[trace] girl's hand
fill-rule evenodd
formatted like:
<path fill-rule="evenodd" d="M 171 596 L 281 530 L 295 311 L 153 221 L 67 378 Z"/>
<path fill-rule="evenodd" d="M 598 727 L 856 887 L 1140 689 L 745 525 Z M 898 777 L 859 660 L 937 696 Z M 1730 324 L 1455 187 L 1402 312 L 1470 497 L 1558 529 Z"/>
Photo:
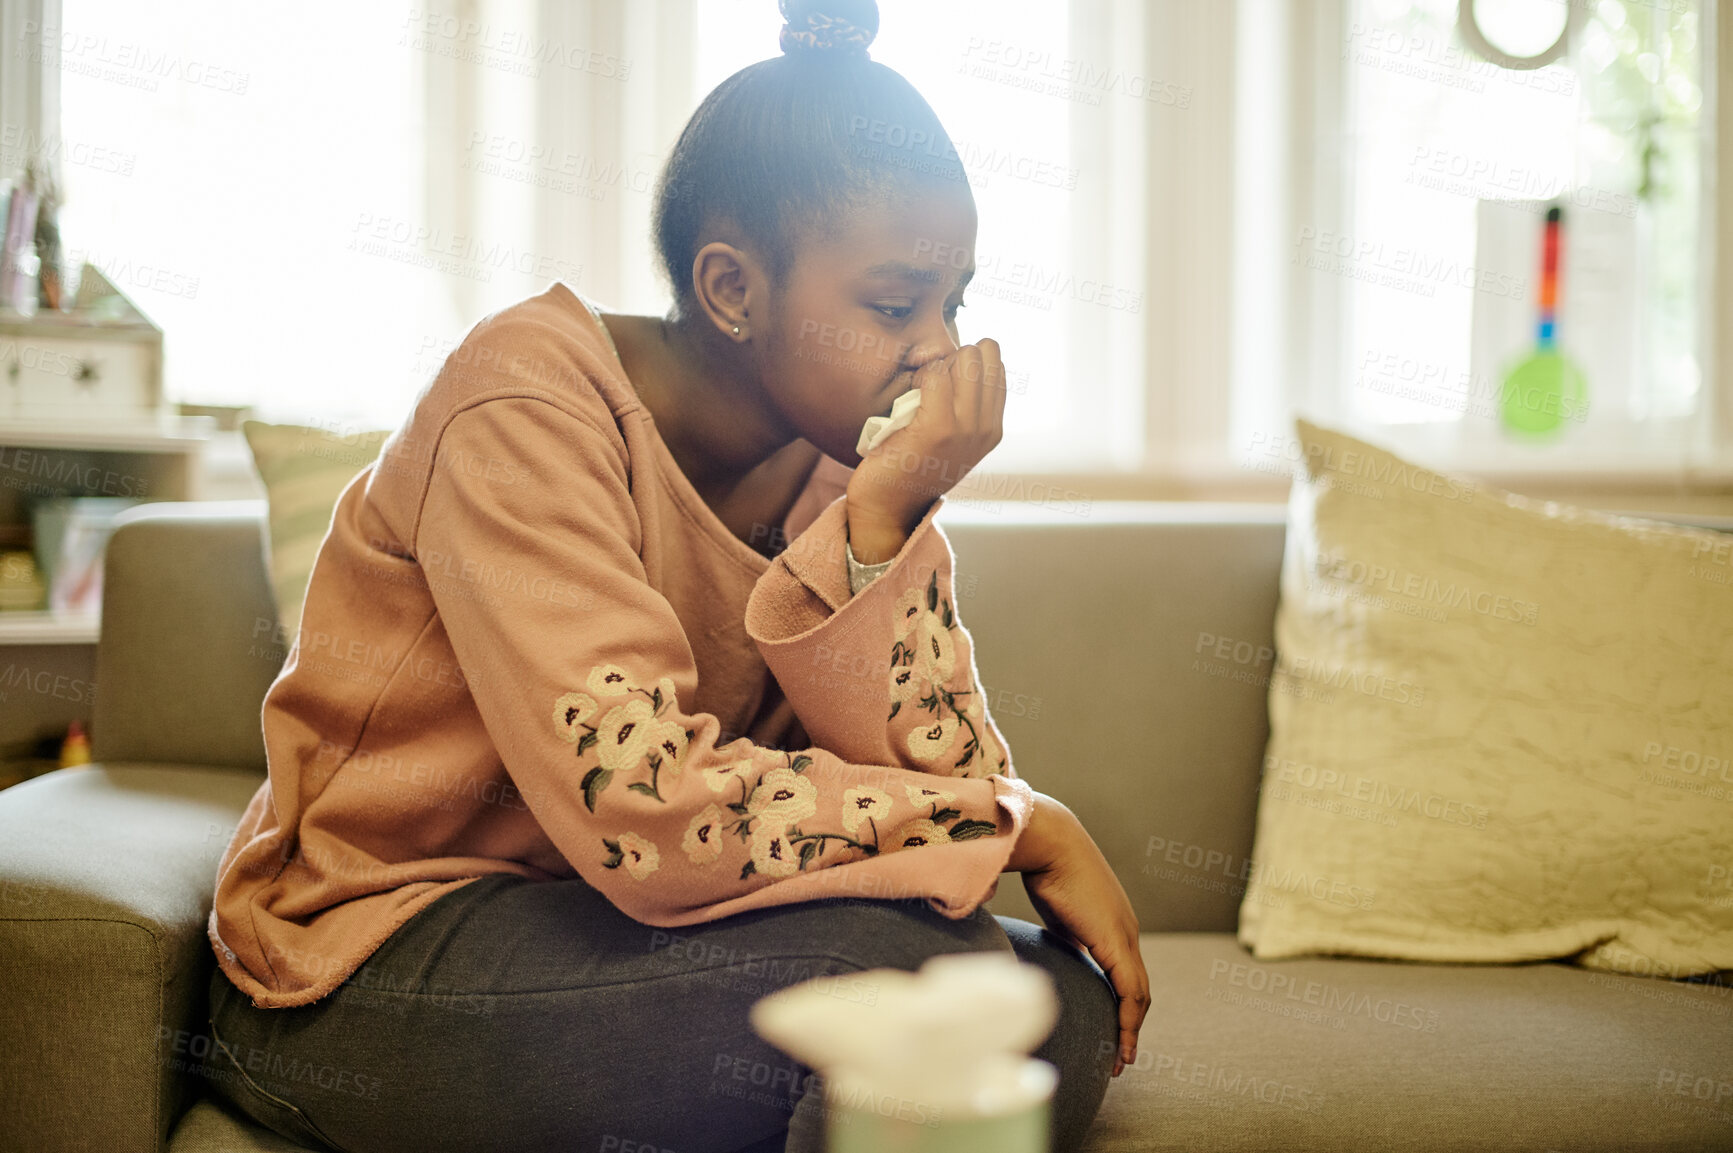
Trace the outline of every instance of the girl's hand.
<path fill-rule="evenodd" d="M 1006 870 L 1021 872 L 1030 901 L 1051 932 L 1088 951 L 1107 976 L 1119 998 L 1120 1043 L 1113 1070 L 1114 1077 L 1136 1058 L 1137 1038 L 1150 1004 L 1149 980 L 1139 947 L 1139 925 L 1126 893 L 1090 835 L 1067 806 L 1045 794 L 1036 791 L 1034 809 L 1014 848 Z"/>
<path fill-rule="evenodd" d="M 1005 372 L 996 340 L 984 339 L 919 368 L 915 380 L 922 393 L 921 405 L 909 425 L 890 435 L 856 467 L 847 492 L 852 542 L 857 560 L 871 564 L 892 557 L 938 496 L 949 490 L 1000 442 L 1006 397 Z M 869 556 L 888 546 L 883 556 Z"/>

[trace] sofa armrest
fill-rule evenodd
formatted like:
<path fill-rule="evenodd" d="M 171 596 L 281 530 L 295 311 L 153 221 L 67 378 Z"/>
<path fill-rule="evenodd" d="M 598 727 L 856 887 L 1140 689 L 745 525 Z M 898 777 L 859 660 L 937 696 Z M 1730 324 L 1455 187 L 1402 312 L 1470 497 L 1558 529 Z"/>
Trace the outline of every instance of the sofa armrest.
<path fill-rule="evenodd" d="M 97 765 L 53 772 L 0 792 L 0 986 L 7 1002 L 0 1014 L 0 1149 L 36 1151 L 101 1149 L 118 1153 L 159 1153 L 197 1078 L 185 1076 L 197 1035 L 205 1033 L 204 1006 L 214 955 L 205 933 L 217 865 L 234 827 L 263 778 L 258 774 L 183 766 Z"/>
<path fill-rule="evenodd" d="M 262 501 L 160 502 L 137 506 L 118 517 L 105 554 L 102 623 L 96 658 L 96 688 L 91 735 L 93 758 L 104 763 L 140 762 L 244 768 L 264 772 L 266 763 L 261 720 L 263 698 L 286 658 L 266 565 L 266 504 Z"/>

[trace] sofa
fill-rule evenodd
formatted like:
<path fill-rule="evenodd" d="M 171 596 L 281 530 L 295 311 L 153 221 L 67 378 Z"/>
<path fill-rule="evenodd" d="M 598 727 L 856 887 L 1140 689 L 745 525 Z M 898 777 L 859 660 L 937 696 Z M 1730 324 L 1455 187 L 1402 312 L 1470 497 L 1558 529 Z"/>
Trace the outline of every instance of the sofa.
<path fill-rule="evenodd" d="M 1084 516 L 1008 505 L 947 508 L 943 521 L 957 553 L 957 605 L 976 639 L 981 680 L 1022 776 L 1077 812 L 1119 874 L 1137 912 L 1153 995 L 1136 1062 L 1111 1084 L 1087 1147 L 1094 1153 L 1153 1150 L 1733 1150 L 1733 994 L 1724 984 L 1616 976 L 1552 962 L 1510 966 L 1432 965 L 1321 957 L 1259 963 L 1235 941 L 1238 907 L 1250 872 L 1284 520 L 1281 505 L 1096 504 Z M 263 501 L 146 504 L 125 514 L 109 543 L 92 728 L 94 764 L 47 774 L 0 793 L 0 1151 L 143 1153 L 297 1149 L 210 1098 L 198 1073 L 210 1055 L 204 995 L 213 960 L 204 932 L 217 860 L 266 767 L 259 723 L 262 697 L 284 660 L 266 568 Z M 1017 876 L 1005 877 L 990 908 L 1036 920 Z"/>

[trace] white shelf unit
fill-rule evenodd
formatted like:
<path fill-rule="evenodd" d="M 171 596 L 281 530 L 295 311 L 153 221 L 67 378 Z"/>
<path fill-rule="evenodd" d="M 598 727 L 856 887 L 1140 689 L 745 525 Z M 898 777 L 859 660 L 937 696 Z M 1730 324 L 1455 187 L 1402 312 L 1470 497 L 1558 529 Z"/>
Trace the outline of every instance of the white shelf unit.
<path fill-rule="evenodd" d="M 208 416 L 166 416 L 155 421 L 88 421 L 78 422 L 0 419 L 0 446 L 22 448 L 177 454 L 198 454 L 216 431 L 216 418 Z"/>
<path fill-rule="evenodd" d="M 0 525 L 28 524 L 28 498 L 54 492 L 69 495 L 115 495 L 64 484 L 65 478 L 120 472 L 144 491 L 143 500 L 185 500 L 199 497 L 201 457 L 218 428 L 215 417 L 164 415 L 156 419 L 72 422 L 36 420 L 0 419 Z M 0 646 L 45 645 L 94 645 L 100 633 L 100 614 L 70 614 L 39 611 L 0 611 Z"/>
<path fill-rule="evenodd" d="M 74 614 L 58 613 L 48 610 L 0 612 L 0 646 L 59 644 L 96 644 L 100 634 L 100 612 Z"/>

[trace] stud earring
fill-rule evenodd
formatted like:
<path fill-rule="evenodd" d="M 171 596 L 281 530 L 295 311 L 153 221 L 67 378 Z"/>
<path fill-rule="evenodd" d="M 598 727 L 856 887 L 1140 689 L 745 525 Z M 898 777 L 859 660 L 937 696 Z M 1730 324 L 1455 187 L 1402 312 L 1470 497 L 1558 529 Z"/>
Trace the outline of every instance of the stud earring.
<path fill-rule="evenodd" d="M 732 328 L 732 334 L 737 337 L 741 334 L 741 330 L 739 325 L 733 325 Z"/>

